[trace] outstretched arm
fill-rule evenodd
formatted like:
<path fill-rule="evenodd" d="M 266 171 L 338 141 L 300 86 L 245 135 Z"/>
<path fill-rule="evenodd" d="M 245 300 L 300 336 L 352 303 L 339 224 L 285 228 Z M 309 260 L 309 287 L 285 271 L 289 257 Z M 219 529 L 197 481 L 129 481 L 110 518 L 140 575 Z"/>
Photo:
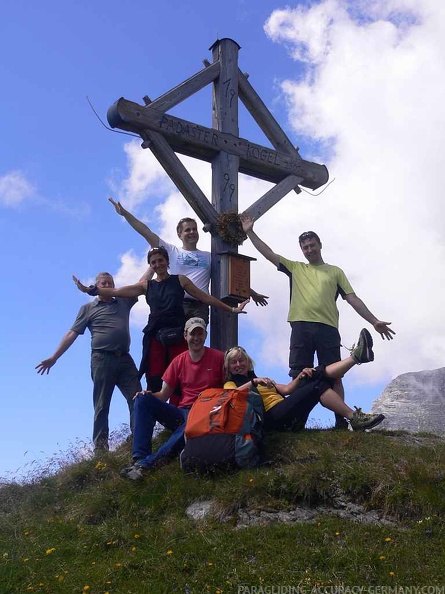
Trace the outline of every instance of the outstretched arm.
<path fill-rule="evenodd" d="M 267 299 L 270 297 L 258 293 L 251 288 L 250 289 L 250 295 L 256 306 L 260 305 L 263 306 L 267 306 L 268 304 Z"/>
<path fill-rule="evenodd" d="M 139 281 L 140 282 L 146 282 L 152 279 L 155 273 L 151 266 L 150 265 L 140 278 Z"/>
<path fill-rule="evenodd" d="M 370 311 L 361 299 L 353 293 L 345 295 L 345 299 L 355 310 L 361 317 L 373 325 L 374 329 L 380 334 L 383 339 L 391 340 L 396 332 L 388 327 L 392 322 L 379 321 Z"/>
<path fill-rule="evenodd" d="M 240 218 L 243 229 L 246 234 L 250 239 L 255 248 L 268 260 L 278 267 L 279 263 L 280 255 L 274 253 L 270 247 L 259 238 L 253 230 L 253 219 L 245 214 L 241 214 Z"/>
<path fill-rule="evenodd" d="M 108 200 L 112 203 L 115 208 L 116 212 L 125 218 L 128 223 L 141 235 L 143 236 L 152 247 L 159 247 L 160 237 L 152 231 L 149 227 L 139 220 L 122 206 L 120 202 L 115 202 L 111 196 Z"/>
<path fill-rule="evenodd" d="M 57 361 L 69 348 L 74 342 L 78 338 L 79 334 L 73 330 L 69 330 L 63 337 L 59 345 L 53 355 L 48 358 L 41 361 L 35 368 L 39 374 L 44 375 L 49 373 L 50 369 Z"/>
<path fill-rule="evenodd" d="M 94 296 L 99 296 L 108 298 L 111 297 L 121 297 L 126 298 L 137 297 L 146 293 L 147 285 L 147 281 L 140 281 L 137 283 L 119 288 L 99 288 L 95 285 L 91 286 L 84 286 L 79 279 L 73 275 L 72 278 L 77 287 L 82 292 Z"/>
<path fill-rule="evenodd" d="M 247 300 L 235 307 L 231 307 L 222 301 L 198 289 L 191 280 L 183 275 L 178 275 L 179 280 L 182 287 L 186 292 L 200 301 L 205 304 L 219 308 L 228 313 L 239 314 L 248 312 L 243 312 L 244 307 L 250 302 Z"/>

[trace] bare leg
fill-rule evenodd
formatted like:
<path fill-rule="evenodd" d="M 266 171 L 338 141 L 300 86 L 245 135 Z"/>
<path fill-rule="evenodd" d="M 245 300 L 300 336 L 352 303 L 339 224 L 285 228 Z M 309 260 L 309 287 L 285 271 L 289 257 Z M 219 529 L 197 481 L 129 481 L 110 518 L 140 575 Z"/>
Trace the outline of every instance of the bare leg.
<path fill-rule="evenodd" d="M 341 400 L 344 401 L 344 387 L 341 379 L 347 371 L 348 372 L 355 364 L 353 358 L 349 356 L 345 359 L 326 366 L 325 375 L 335 380 L 333 389 L 338 395 Z M 346 429 L 347 426 L 344 420 L 344 414 L 336 413 L 335 416 L 335 427 L 338 429 Z"/>
<path fill-rule="evenodd" d="M 330 378 L 336 379 L 340 379 L 356 364 L 352 356 L 348 356 L 348 357 L 340 361 L 331 364 L 326 366 L 324 374 Z M 343 387 L 340 389 L 343 390 Z M 343 394 L 344 397 L 344 391 Z"/>
<path fill-rule="evenodd" d="M 328 389 L 320 396 L 320 403 L 326 408 L 332 411 L 338 415 L 343 418 L 345 417 L 349 419 L 353 419 L 353 411 L 342 399 L 337 392 L 332 389 Z"/>

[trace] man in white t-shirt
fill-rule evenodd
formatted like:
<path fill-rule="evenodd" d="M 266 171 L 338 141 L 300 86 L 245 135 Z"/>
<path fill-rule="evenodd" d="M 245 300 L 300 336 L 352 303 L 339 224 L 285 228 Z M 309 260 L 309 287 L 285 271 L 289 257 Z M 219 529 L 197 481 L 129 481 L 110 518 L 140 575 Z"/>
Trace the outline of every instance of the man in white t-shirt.
<path fill-rule="evenodd" d="M 123 207 L 121 203 L 109 198 L 109 200 L 114 206 L 117 213 L 124 217 L 127 221 L 139 234 L 143 236 L 152 247 L 163 246 L 167 251 L 170 259 L 170 274 L 181 274 L 187 276 L 199 289 L 208 294 L 211 274 L 211 253 L 197 249 L 197 244 L 199 240 L 199 235 L 196 221 L 190 217 L 182 218 L 178 223 L 176 229 L 178 237 L 182 241 L 182 246 L 178 247 L 163 240 L 146 225 Z M 186 319 L 197 317 L 204 319 L 208 324 L 209 316 L 209 310 L 207 305 L 187 295 L 184 299 L 184 308 Z M 250 296 L 257 305 L 267 306 L 267 296 L 261 295 L 250 289 Z"/>

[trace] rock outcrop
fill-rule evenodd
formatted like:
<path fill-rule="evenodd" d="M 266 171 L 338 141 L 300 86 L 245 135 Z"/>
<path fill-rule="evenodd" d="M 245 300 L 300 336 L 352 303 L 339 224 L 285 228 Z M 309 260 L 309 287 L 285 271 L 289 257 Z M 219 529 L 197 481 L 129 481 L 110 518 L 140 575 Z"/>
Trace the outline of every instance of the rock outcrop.
<path fill-rule="evenodd" d="M 427 371 L 411 372 L 400 375 L 390 382 L 379 397 L 374 402 L 372 406 L 372 412 L 382 412 L 387 417 L 378 429 L 406 430 L 412 432 L 427 432 L 445 436 L 445 368 Z"/>

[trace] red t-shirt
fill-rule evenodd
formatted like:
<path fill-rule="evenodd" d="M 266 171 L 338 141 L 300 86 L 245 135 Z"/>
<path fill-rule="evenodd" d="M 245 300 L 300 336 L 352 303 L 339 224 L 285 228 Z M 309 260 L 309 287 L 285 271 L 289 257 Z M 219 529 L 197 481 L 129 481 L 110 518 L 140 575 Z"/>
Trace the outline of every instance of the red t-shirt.
<path fill-rule="evenodd" d="M 162 376 L 162 380 L 173 389 L 179 388 L 181 395 L 178 404 L 179 407 L 184 407 L 191 406 L 195 401 L 200 392 L 207 388 L 222 388 L 224 381 L 224 355 L 221 351 L 206 347 L 203 357 L 195 363 L 191 358 L 188 350 L 174 358 Z"/>

